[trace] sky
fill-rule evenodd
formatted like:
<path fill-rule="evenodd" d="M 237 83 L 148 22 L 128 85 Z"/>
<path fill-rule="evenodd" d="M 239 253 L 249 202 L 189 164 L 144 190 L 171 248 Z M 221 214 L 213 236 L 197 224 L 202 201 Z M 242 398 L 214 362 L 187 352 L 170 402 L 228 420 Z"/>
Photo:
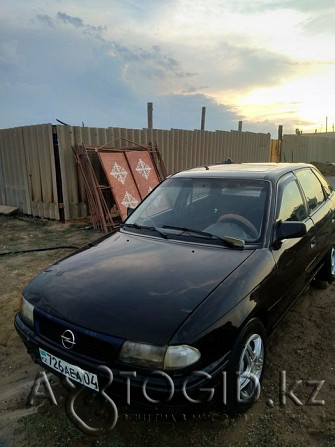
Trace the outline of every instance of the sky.
<path fill-rule="evenodd" d="M 75 126 L 143 128 L 147 127 L 147 102 L 153 102 L 153 127 L 161 129 L 200 129 L 202 107 L 206 107 L 206 130 L 237 130 L 239 121 L 243 121 L 243 131 L 269 133 L 275 139 L 278 134 L 278 125 L 283 125 L 284 134 L 294 133 L 299 128 L 303 133 L 333 131 L 335 118 L 335 0 L 58 0 L 57 0 L 2 0 L 0 19 L 0 128 L 48 123 L 57 124 L 58 120 Z"/>

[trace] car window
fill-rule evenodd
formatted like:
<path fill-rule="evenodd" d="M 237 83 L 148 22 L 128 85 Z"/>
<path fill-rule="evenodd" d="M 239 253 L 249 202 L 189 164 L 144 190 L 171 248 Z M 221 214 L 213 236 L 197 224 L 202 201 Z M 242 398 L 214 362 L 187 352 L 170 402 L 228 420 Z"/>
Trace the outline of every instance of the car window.
<path fill-rule="evenodd" d="M 307 201 L 310 212 L 315 209 L 323 203 L 325 199 L 324 193 L 320 182 L 316 176 L 311 169 L 305 169 L 294 172 L 299 181 L 305 194 Z"/>
<path fill-rule="evenodd" d="M 279 199 L 277 209 L 277 220 L 286 221 L 303 221 L 307 216 L 307 212 L 302 195 L 299 188 L 298 184 L 295 178 L 291 174 L 279 183 L 278 193 Z"/>

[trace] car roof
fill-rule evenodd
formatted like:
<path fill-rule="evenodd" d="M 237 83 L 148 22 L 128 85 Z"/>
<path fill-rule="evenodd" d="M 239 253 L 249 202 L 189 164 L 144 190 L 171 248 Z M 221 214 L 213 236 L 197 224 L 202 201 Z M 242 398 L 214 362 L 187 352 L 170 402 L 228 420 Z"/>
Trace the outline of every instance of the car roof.
<path fill-rule="evenodd" d="M 224 177 L 245 178 L 249 178 L 273 180 L 277 179 L 286 173 L 303 168 L 315 168 L 313 165 L 304 163 L 231 163 L 224 162 L 211 165 L 206 165 L 179 172 L 173 175 L 173 177 Z"/>

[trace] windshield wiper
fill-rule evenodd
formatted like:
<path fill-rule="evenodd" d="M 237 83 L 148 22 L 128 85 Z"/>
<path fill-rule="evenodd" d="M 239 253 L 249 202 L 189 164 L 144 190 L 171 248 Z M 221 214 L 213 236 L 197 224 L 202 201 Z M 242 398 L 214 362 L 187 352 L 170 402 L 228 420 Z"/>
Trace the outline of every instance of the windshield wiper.
<path fill-rule="evenodd" d="M 221 237 L 208 232 L 203 231 L 184 227 L 173 226 L 169 225 L 163 225 L 162 228 L 176 230 L 180 230 L 182 233 L 186 232 L 195 234 L 205 238 L 212 239 L 217 239 L 225 243 L 227 246 L 232 247 L 236 247 L 243 248 L 245 244 L 245 241 L 241 239 L 225 236 L 227 237 Z"/>
<path fill-rule="evenodd" d="M 168 239 L 168 236 L 157 228 L 153 226 L 143 226 L 136 223 L 131 224 L 127 223 L 121 225 L 122 229 L 124 227 L 134 228 L 140 230 L 145 230 L 154 231 L 160 234 L 163 238 Z"/>

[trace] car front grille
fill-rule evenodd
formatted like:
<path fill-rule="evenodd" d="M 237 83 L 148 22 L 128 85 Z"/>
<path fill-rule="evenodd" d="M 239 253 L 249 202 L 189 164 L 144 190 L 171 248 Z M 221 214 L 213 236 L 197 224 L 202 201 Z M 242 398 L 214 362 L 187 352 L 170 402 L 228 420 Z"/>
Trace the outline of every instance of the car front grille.
<path fill-rule="evenodd" d="M 123 342 L 123 340 L 116 337 L 109 336 L 85 329 L 74 325 L 45 313 L 39 310 L 35 309 L 35 327 L 37 332 L 40 337 L 55 345 L 65 351 L 74 353 L 100 364 L 105 364 L 111 361 L 115 356 L 117 351 Z M 66 349 L 62 343 L 62 336 L 66 330 L 71 330 L 75 337 L 75 343 L 71 349 Z"/>

